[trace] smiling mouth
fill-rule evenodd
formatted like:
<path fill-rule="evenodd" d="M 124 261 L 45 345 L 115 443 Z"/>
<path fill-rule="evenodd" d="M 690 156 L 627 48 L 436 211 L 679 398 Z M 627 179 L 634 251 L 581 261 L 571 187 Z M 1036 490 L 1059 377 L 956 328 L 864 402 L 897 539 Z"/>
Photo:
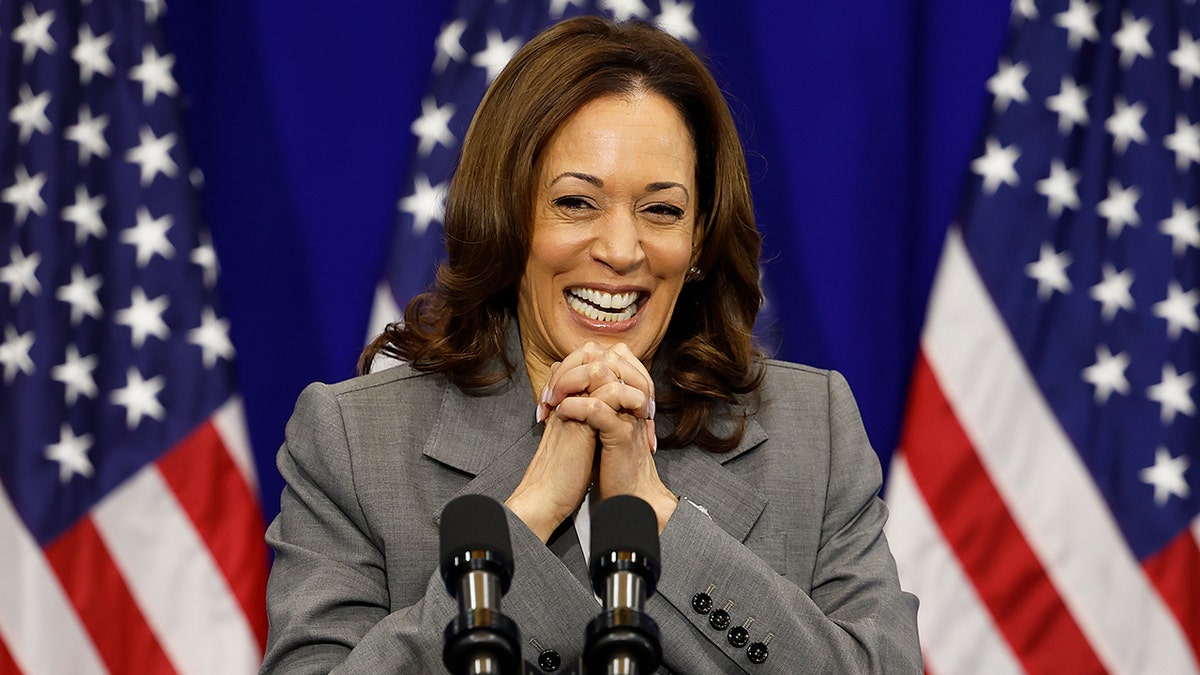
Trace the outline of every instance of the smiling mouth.
<path fill-rule="evenodd" d="M 568 288 L 564 294 L 568 305 L 576 312 L 594 321 L 611 322 L 620 322 L 629 320 L 638 312 L 640 305 L 639 301 L 643 296 L 643 292 L 635 291 L 615 294 L 584 287 Z"/>

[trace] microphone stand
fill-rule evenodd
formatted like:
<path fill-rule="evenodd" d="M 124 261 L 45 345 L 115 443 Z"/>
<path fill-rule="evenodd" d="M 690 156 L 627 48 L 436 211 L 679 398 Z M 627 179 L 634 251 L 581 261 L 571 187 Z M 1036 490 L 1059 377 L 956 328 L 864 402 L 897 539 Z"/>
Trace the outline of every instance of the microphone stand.
<path fill-rule="evenodd" d="M 605 583 L 605 607 L 632 608 L 644 606 L 646 595 L 643 579 L 640 575 L 631 573 L 610 574 Z M 605 675 L 638 675 L 638 661 L 629 649 L 617 647 L 610 652 Z M 625 622 L 633 618 L 632 614 L 627 617 L 621 617 Z"/>
<path fill-rule="evenodd" d="M 653 672 L 662 660 L 658 626 L 643 610 L 647 598 L 654 593 L 659 574 L 659 553 L 657 521 L 652 508 L 640 498 L 620 494 L 601 503 L 593 514 L 591 572 L 594 590 L 603 597 L 604 610 L 587 625 L 582 659 L 583 671 L 589 675 L 636 675 Z"/>
<path fill-rule="evenodd" d="M 459 616 L 447 627 L 447 641 L 444 654 L 447 662 L 459 664 L 456 673 L 467 675 L 499 675 L 512 672 L 510 664 L 519 652 L 513 653 L 518 629 L 507 616 L 488 608 L 498 607 L 502 592 L 498 575 L 477 570 L 471 570 L 460 577 L 458 599 Z M 470 552 L 478 556 L 483 552 Z"/>
<path fill-rule="evenodd" d="M 508 590 L 513 571 L 511 543 L 504 509 L 499 503 L 481 495 L 465 495 L 450 502 L 443 510 L 440 531 L 440 570 L 447 590 L 457 601 L 458 613 L 444 629 L 443 663 L 453 675 L 518 675 L 522 670 L 519 632 L 515 622 L 501 612 L 501 597 Z"/>

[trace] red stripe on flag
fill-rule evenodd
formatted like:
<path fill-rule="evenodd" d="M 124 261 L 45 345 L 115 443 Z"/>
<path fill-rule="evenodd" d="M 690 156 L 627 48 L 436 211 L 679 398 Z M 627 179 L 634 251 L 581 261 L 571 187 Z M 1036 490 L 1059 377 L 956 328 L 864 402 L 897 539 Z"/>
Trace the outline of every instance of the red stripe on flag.
<path fill-rule="evenodd" d="M 1179 623 L 1196 655 L 1200 660 L 1200 549 L 1190 530 L 1185 530 L 1166 547 L 1143 563 L 1144 569 L 1166 604 Z"/>
<path fill-rule="evenodd" d="M 1061 673 L 1066 667 L 1071 673 L 1106 672 L 1103 666 L 1061 599 L 1037 557 L 1023 537 L 945 397 L 923 354 L 917 356 L 901 444 L 913 476 L 943 534 L 1025 669 L 1031 673 Z"/>
<path fill-rule="evenodd" d="M 205 422 L 157 462 L 160 472 L 211 552 L 253 630 L 261 648 L 265 647 L 267 624 L 265 605 L 265 590 L 268 571 L 263 519 L 257 499 L 225 448 L 211 420 Z"/>
<path fill-rule="evenodd" d="M 83 518 L 74 527 L 45 549 L 45 555 L 109 670 L 115 673 L 176 673 L 133 597 L 91 519 Z"/>
<path fill-rule="evenodd" d="M 4 639 L 0 636 L 0 674 L 13 675 L 20 675 L 21 671 L 8 649 L 7 645 Z"/>

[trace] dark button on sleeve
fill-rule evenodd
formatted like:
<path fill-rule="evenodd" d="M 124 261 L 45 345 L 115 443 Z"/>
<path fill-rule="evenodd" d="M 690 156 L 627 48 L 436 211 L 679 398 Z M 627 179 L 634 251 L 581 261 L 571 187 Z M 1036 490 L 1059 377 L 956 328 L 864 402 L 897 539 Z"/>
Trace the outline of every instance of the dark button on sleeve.
<path fill-rule="evenodd" d="M 724 608 L 713 610 L 709 616 L 709 624 L 714 629 L 722 631 L 726 630 L 730 626 L 731 618 L 729 611 L 734 606 L 734 601 L 730 600 L 725 603 Z"/>
<path fill-rule="evenodd" d="M 559 653 L 552 649 L 545 649 L 539 653 L 537 661 L 540 669 L 545 672 L 549 673 L 557 671 L 561 665 L 561 657 Z"/>
<path fill-rule="evenodd" d="M 712 628 L 719 630 L 724 630 L 729 626 L 730 620 L 730 615 L 726 610 L 722 609 L 713 610 L 709 617 L 709 622 Z"/>
<path fill-rule="evenodd" d="M 764 643 L 760 642 L 751 643 L 747 649 L 747 655 L 752 664 L 761 664 L 768 658 L 768 648 Z"/>
<path fill-rule="evenodd" d="M 747 648 L 747 656 L 751 663 L 756 664 L 762 664 L 767 658 L 769 653 L 768 644 L 775 635 L 769 631 L 762 641 L 750 644 Z"/>

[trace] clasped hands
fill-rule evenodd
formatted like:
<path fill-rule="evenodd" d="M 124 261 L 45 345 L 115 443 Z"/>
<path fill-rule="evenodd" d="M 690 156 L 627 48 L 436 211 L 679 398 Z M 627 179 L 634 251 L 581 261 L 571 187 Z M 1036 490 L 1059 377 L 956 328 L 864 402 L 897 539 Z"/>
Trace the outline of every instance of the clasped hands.
<path fill-rule="evenodd" d="M 551 367 L 549 380 L 542 391 L 535 416 L 545 424 L 545 432 L 522 480 L 505 504 L 545 543 L 555 529 L 581 505 L 593 482 L 597 491 L 594 500 L 620 494 L 631 494 L 646 500 L 656 512 L 660 533 L 679 502 L 660 480 L 653 458 L 656 449 L 654 384 L 647 369 L 623 342 L 607 348 L 590 341 Z"/>

